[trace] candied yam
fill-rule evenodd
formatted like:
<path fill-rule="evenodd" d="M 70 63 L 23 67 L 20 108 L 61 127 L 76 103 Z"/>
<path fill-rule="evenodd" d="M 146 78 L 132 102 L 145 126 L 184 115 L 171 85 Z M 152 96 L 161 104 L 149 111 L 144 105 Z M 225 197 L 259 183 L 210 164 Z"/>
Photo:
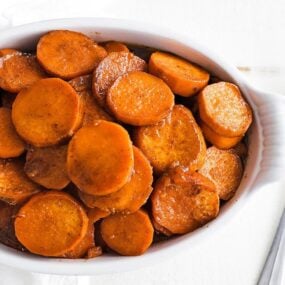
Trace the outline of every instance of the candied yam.
<path fill-rule="evenodd" d="M 220 198 L 220 199 L 224 200 L 228 200 L 233 197 L 241 181 L 243 173 L 243 169 L 241 160 L 239 156 L 235 152 L 231 150 L 221 150 L 215 147 L 211 147 L 207 149 L 205 163 L 203 167 L 198 171 L 212 181 L 215 185 Z"/>
<path fill-rule="evenodd" d="M 164 174 L 156 183 L 151 197 L 152 207 L 152 214 L 155 222 L 173 234 L 182 234 L 190 232 L 202 226 L 217 216 L 219 211 L 219 198 L 213 183 L 201 174 L 190 171 L 181 167 L 177 167 Z"/>
<path fill-rule="evenodd" d="M 109 108 L 115 116 L 116 118 L 125 123 L 137 126 L 142 126 L 154 124 L 165 118 L 170 112 L 174 104 L 174 96 L 169 87 L 160 79 L 150 74 L 139 71 L 133 71 L 119 77 L 108 91 L 107 100 L 107 104 Z"/>
<path fill-rule="evenodd" d="M 210 77 L 208 72 L 194 64 L 181 58 L 171 54 L 157 51 L 152 54 L 149 61 L 149 72 L 160 78 L 165 81 L 174 93 L 181 96 L 188 97 L 194 95 L 207 85 Z"/>
<path fill-rule="evenodd" d="M 88 249 L 86 258 L 88 259 L 97 257 L 101 255 L 102 255 L 103 251 L 102 253 L 102 248 L 99 246 L 94 246 L 96 247 L 91 247 L 93 248 Z"/>
<path fill-rule="evenodd" d="M 5 49 L 0 49 L 0 57 L 2 57 L 6 55 L 18 53 L 21 53 L 15 49 L 9 48 L 3 48 Z"/>
<path fill-rule="evenodd" d="M 202 133 L 195 120 L 190 110 L 181 105 L 175 105 L 169 116 L 162 121 L 155 125 L 137 128 L 134 135 L 134 139 L 136 146 L 140 148 L 149 160 L 154 169 L 157 173 L 161 173 L 165 171 L 171 166 L 178 165 L 189 167 L 193 170 L 197 170 L 203 165 L 206 152 L 206 145 Z"/>
<path fill-rule="evenodd" d="M 134 71 L 142 71 L 146 70 L 146 65 L 145 61 L 129 52 L 117 52 L 115 53 L 111 53 L 105 58 L 101 62 L 96 69 L 93 74 L 93 93 L 98 102 L 101 106 L 105 106 L 107 93 L 109 89 L 113 84 L 118 77 L 129 72 Z"/>
<path fill-rule="evenodd" d="M 162 234 L 168 237 L 172 236 L 173 234 L 168 230 L 159 224 L 153 219 L 152 222 L 153 226 L 155 230 L 158 234 Z"/>
<path fill-rule="evenodd" d="M 206 140 L 218 148 L 223 149 L 229 149 L 233 147 L 239 143 L 242 140 L 243 136 L 237 137 L 228 137 L 222 136 L 216 133 L 209 127 L 203 122 L 201 120 L 200 125 L 201 129 Z"/>
<path fill-rule="evenodd" d="M 228 137 L 234 137 L 243 136 L 249 127 L 252 121 L 252 113 L 251 109 L 242 96 L 237 86 L 231 83 L 225 82 L 221 82 L 209 85 L 200 92 L 198 96 L 198 103 L 200 116 L 203 122 L 205 123 L 218 134 Z"/>
<path fill-rule="evenodd" d="M 134 170 L 132 175 L 130 179 L 119 191 L 103 196 L 96 196 L 90 195 L 83 193 L 79 193 L 79 195 L 82 200 L 87 206 L 91 208 L 96 207 L 105 211 L 114 212 L 120 212 L 129 213 L 137 211 L 147 200 L 153 188 L 151 187 L 153 179 L 152 174 L 152 169 L 148 160 L 138 148 L 134 147 Z"/>
<path fill-rule="evenodd" d="M 41 190 L 40 186 L 36 185 L 35 183 L 28 179 L 28 178 L 24 172 L 24 163 L 20 160 L 0 160 L 0 200 L 10 204 L 17 204 L 22 202 L 31 196 L 35 194 Z"/>
<path fill-rule="evenodd" d="M 103 121 L 97 121 L 94 125 L 81 128 L 73 137 L 69 143 L 67 159 L 67 167 L 69 176 L 72 182 L 82 191 L 88 194 L 95 195 L 106 195 L 118 191 L 130 178 L 133 168 L 134 161 L 133 156 L 132 143 L 126 130 L 118 124 L 101 120 Z"/>
<path fill-rule="evenodd" d="M 59 190 L 65 188 L 69 184 L 70 180 L 67 174 L 66 164 L 67 154 L 67 145 L 63 145 L 59 146 L 56 146 L 44 148 L 29 147 L 26 157 L 26 161 L 24 169 L 25 172 L 30 179 L 46 188 Z"/>
<path fill-rule="evenodd" d="M 9 92 L 16 93 L 20 92 L 23 88 L 27 88 L 37 81 L 41 79 L 46 77 L 45 73 L 41 68 L 35 56 L 30 54 L 22 53 L 15 50 L 7 49 L 0 51 L 0 87 L 5 90 Z"/>
<path fill-rule="evenodd" d="M 102 210 L 98 208 L 90 208 L 87 213 L 89 218 L 89 221 L 94 224 L 95 223 L 101 219 L 106 217 L 110 215 L 110 212 Z"/>
<path fill-rule="evenodd" d="M 69 82 L 73 87 L 79 95 L 81 97 L 83 106 L 83 113 L 84 111 L 82 122 L 82 126 L 93 124 L 96 122 L 94 121 L 100 120 L 113 121 L 114 119 L 99 105 L 97 101 L 94 97 L 92 93 L 91 87 L 92 83 L 92 79 L 91 75 L 87 75 L 83 76 L 77 77 L 69 81 Z"/>
<path fill-rule="evenodd" d="M 40 38 L 37 47 L 37 57 L 42 66 L 51 74 L 66 79 L 70 79 L 82 75 L 90 73 L 94 70 L 99 63 L 107 54 L 104 48 L 98 45 L 90 38 L 80 33 L 66 30 L 56 30 L 47 33 Z"/>
<path fill-rule="evenodd" d="M 82 114 L 82 109 L 79 96 L 71 86 L 66 82 L 58 78 L 50 78 L 40 80 L 30 87 L 21 91 L 17 96 L 14 102 L 12 110 L 12 119 L 17 131 L 22 138 L 31 144 L 38 147 L 44 147 L 56 144 L 73 135 L 74 131 L 78 128 Z"/>
<path fill-rule="evenodd" d="M 57 191 L 48 191 L 34 196 L 20 209 L 15 220 L 15 231 L 18 239 L 30 252 L 45 256 L 61 256 L 75 248 L 85 237 L 88 229 L 88 218 L 84 210 L 78 202 L 72 197 L 66 193 Z"/>
<path fill-rule="evenodd" d="M 12 122 L 11 115 L 11 110 L 7 108 L 1 107 L 0 110 L 0 158 L 11 158 L 19 156 L 25 151 L 25 145 L 24 141 L 20 138 L 16 131 Z"/>
<path fill-rule="evenodd" d="M 128 47 L 124 44 L 120 42 L 112 41 L 105 43 L 104 46 L 105 50 L 109 53 L 114 52 L 129 52 L 129 51 Z"/>
<path fill-rule="evenodd" d="M 152 242 L 153 238 L 153 227 L 149 218 L 147 214 L 141 210 L 140 210 L 130 214 L 118 214 L 112 215 L 106 218 L 102 221 L 100 229 L 101 229 L 102 238 L 111 249 L 122 255 L 131 256 L 141 255 L 148 249 Z"/>

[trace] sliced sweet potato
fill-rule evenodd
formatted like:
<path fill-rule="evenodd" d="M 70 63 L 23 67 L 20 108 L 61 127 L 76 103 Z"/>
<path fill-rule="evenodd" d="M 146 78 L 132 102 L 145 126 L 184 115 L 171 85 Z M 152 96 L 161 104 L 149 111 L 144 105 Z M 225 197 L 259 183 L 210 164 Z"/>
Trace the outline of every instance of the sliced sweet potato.
<path fill-rule="evenodd" d="M 88 194 L 95 195 L 106 195 L 118 191 L 129 179 L 131 175 L 134 163 L 133 156 L 132 143 L 126 130 L 118 124 L 101 120 L 103 121 L 97 121 L 94 125 L 81 128 L 74 136 L 69 143 L 67 159 L 67 167 L 69 176 L 73 183 L 82 191 Z"/>
<path fill-rule="evenodd" d="M 231 83 L 225 82 L 220 82 L 209 85 L 200 92 L 198 98 L 198 102 L 200 117 L 208 126 L 218 134 L 228 137 L 236 137 L 243 136 L 249 127 L 252 121 L 252 113 L 251 109 L 242 96 L 237 86 Z"/>
<path fill-rule="evenodd" d="M 22 53 L 12 49 L 5 49 L 0 51 L 0 87 L 5 90 L 13 93 L 17 93 L 23 89 L 28 87 L 40 79 L 47 77 L 45 73 L 41 68 L 37 61 L 36 57 L 30 54 Z"/>
<path fill-rule="evenodd" d="M 120 212 L 129 213 L 137 211 L 147 200 L 153 188 L 151 187 L 153 179 L 152 174 L 152 169 L 148 160 L 138 148 L 134 147 L 134 171 L 130 180 L 119 191 L 109 194 L 105 196 L 95 196 L 83 193 L 78 193 L 84 203 L 91 208 L 96 207 L 105 211 L 110 212 Z"/>
<path fill-rule="evenodd" d="M 152 222 L 154 228 L 157 233 L 162 234 L 168 237 L 172 236 L 174 234 L 172 233 L 168 230 L 159 224 L 153 219 Z"/>
<path fill-rule="evenodd" d="M 174 104 L 174 96 L 169 87 L 160 79 L 150 74 L 139 71 L 133 71 L 121 76 L 117 79 L 109 90 L 107 96 L 107 105 L 117 119 L 125 123 L 137 126 L 142 126 L 154 124 L 165 118 L 170 112 Z"/>
<path fill-rule="evenodd" d="M 63 145 L 59 146 L 56 146 L 44 148 L 29 147 L 26 157 L 26 161 L 24 169 L 25 172 L 30 179 L 46 188 L 59 190 L 64 188 L 69 184 L 70 180 L 67 174 L 66 164 L 67 156 L 67 145 Z"/>
<path fill-rule="evenodd" d="M 120 42 L 112 41 L 105 43 L 104 46 L 105 50 L 109 53 L 114 52 L 127 52 L 129 51 L 128 47 L 124 44 Z"/>
<path fill-rule="evenodd" d="M 98 45 L 90 38 L 80 33 L 66 30 L 56 30 L 47 33 L 40 38 L 37 47 L 37 57 L 39 61 L 46 70 L 48 72 L 53 75 L 66 79 L 70 79 L 82 75 L 90 73 L 94 70 L 99 63 L 107 54 L 104 48 Z"/>
<path fill-rule="evenodd" d="M 152 242 L 153 238 L 153 227 L 149 218 L 147 214 L 141 210 L 128 215 L 124 214 L 118 214 L 112 215 L 104 219 L 103 220 L 100 228 L 103 239 L 110 248 L 118 253 L 122 255 L 133 256 L 142 254 L 148 249 Z"/>
<path fill-rule="evenodd" d="M 178 95 L 188 97 L 194 95 L 207 85 L 210 77 L 209 73 L 200 67 L 181 58 L 171 54 L 157 51 L 152 54 L 149 61 L 149 72 L 162 79 L 166 82 L 174 93 Z"/>
<path fill-rule="evenodd" d="M 1 107 L 0 108 L 0 158 L 11 158 L 19 156 L 25 151 L 25 145 L 24 141 L 20 138 L 16 131 L 12 122 L 11 115 L 11 110 L 7 108 Z"/>
<path fill-rule="evenodd" d="M 113 121 L 114 119 L 99 105 L 97 101 L 94 97 L 92 93 L 91 84 L 92 86 L 92 76 L 90 75 L 87 75 L 83 76 L 77 77 L 69 81 L 69 82 L 80 96 L 82 100 L 84 112 L 82 122 L 82 126 L 93 124 L 96 120 L 100 120 Z"/>
<path fill-rule="evenodd" d="M 161 173 L 165 171 L 170 167 L 176 165 L 180 165 L 195 170 L 199 169 L 203 165 L 206 152 L 206 145 L 202 133 L 195 120 L 190 110 L 181 105 L 175 105 L 169 116 L 162 121 L 155 125 L 137 128 L 134 135 L 135 144 L 140 148 L 149 160 L 154 169 L 157 173 Z"/>
<path fill-rule="evenodd" d="M 12 109 L 12 106 L 15 99 L 17 95 L 18 94 L 7 92 L 8 91 L 3 91 L 2 93 L 1 91 L 0 99 L 1 97 L 2 107 L 3 107 L 7 108 Z"/>
<path fill-rule="evenodd" d="M 218 148 L 223 149 L 229 149 L 233 147 L 239 143 L 242 140 L 243 136 L 237 137 L 228 137 L 222 136 L 216 133 L 209 127 L 203 122 L 201 120 L 200 125 L 201 129 L 206 140 Z"/>
<path fill-rule="evenodd" d="M 94 72 L 93 77 L 93 93 L 96 98 L 98 103 L 102 106 L 105 106 L 107 93 L 109 89 L 118 77 L 129 72 L 134 71 L 141 71 L 146 70 L 146 62 L 140 58 L 128 52 L 118 52 L 114 53 L 111 53 L 105 58 L 101 62 L 98 66 Z"/>
<path fill-rule="evenodd" d="M 106 217 L 110 215 L 110 212 L 102 210 L 98 208 L 90 208 L 87 213 L 89 218 L 89 221 L 94 224 L 95 223 L 101 219 Z"/>
<path fill-rule="evenodd" d="M 177 167 L 166 173 L 156 182 L 151 198 L 152 206 L 152 214 L 155 222 L 172 233 L 175 234 L 182 234 L 190 232 L 212 220 L 218 215 L 219 209 L 219 197 L 212 182 L 202 175 L 196 172 L 192 172 L 182 167 Z"/>
<path fill-rule="evenodd" d="M 234 151 L 230 150 L 221 150 L 215 147 L 211 147 L 207 149 L 207 152 L 204 166 L 198 171 L 212 181 L 215 185 L 220 198 L 220 199 L 224 200 L 228 200 L 233 197 L 240 183 L 243 174 L 243 170 L 242 163 L 240 158 Z"/>
<path fill-rule="evenodd" d="M 31 196 L 35 194 L 41 190 L 40 186 L 36 185 L 35 183 L 28 179 L 24 172 L 24 163 L 20 160 L 0 160 L 0 200 L 10 204 L 17 204 L 22 202 Z"/>
<path fill-rule="evenodd" d="M 72 197 L 66 193 L 58 191 L 48 191 L 34 196 L 20 209 L 15 220 L 15 232 L 18 239 L 30 252 L 45 256 L 61 256 L 74 249 L 85 237 L 88 229 L 88 218 L 84 210 L 78 202 Z"/>
<path fill-rule="evenodd" d="M 17 131 L 22 138 L 34 146 L 41 147 L 50 146 L 56 144 L 73 135 L 74 131 L 78 128 L 82 114 L 81 102 L 79 96 L 71 86 L 66 82 L 58 78 L 50 78 L 40 80 L 30 87 L 21 91 L 17 96 L 14 102 L 12 110 L 12 119 Z"/>

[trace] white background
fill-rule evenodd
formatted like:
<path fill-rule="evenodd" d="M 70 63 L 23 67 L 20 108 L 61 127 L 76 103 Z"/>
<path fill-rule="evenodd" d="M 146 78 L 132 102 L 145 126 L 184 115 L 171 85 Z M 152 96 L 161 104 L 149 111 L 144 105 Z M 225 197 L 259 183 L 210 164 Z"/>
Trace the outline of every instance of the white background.
<path fill-rule="evenodd" d="M 11 0 L 7 1 L 1 0 L 0 7 L 0 29 L 6 28 L 10 25 L 17 25 L 43 19 L 83 16 L 121 18 L 138 20 L 157 24 L 190 35 L 197 40 L 222 55 L 229 61 L 239 67 L 252 82 L 265 90 L 277 92 L 285 94 L 285 0 L 261 0 L 145 0 L 140 1 L 130 0 L 82 0 L 78 1 L 64 0 L 45 0 L 29 1 Z M 251 196 L 247 204 L 243 209 L 222 232 L 210 238 L 198 248 L 194 248 L 168 260 L 162 260 L 160 264 L 131 272 L 91 277 L 61 277 L 42 275 L 16 271 L 0 266 L 0 284 L 6 285 L 31 284 L 129 284 L 143 285 L 154 284 L 173 284 L 180 285 L 189 284 L 246 285 L 256 284 L 260 272 L 271 244 L 280 216 L 285 204 L 285 186 L 276 184 L 259 190 Z"/>

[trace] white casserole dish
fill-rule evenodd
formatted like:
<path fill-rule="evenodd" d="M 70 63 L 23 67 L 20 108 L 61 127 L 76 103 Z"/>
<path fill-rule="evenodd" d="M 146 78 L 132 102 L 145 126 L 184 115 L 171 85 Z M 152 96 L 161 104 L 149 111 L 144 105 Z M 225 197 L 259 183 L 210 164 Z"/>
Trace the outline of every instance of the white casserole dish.
<path fill-rule="evenodd" d="M 268 186 L 272 183 L 281 180 L 285 169 L 285 98 L 277 94 L 267 94 L 249 85 L 236 68 L 227 63 L 223 59 L 192 40 L 186 35 L 181 35 L 152 26 L 141 23 L 110 19 L 80 18 L 65 19 L 45 21 L 16 27 L 0 32 L 0 48 L 11 47 L 25 50 L 34 48 L 40 36 L 45 32 L 56 29 L 68 29 L 83 32 L 97 41 L 115 40 L 152 47 L 172 52 L 200 65 L 224 80 L 236 83 L 241 89 L 254 111 L 254 122 L 250 130 L 249 139 L 249 155 L 242 182 L 236 194 L 221 210 L 220 214 L 216 219 L 205 226 L 191 233 L 152 246 L 144 255 L 136 257 L 126 257 L 106 255 L 94 259 L 86 260 L 82 259 L 72 260 L 38 257 L 30 254 L 20 252 L 0 244 L 0 263 L 6 265 L 30 271 L 52 274 L 81 275 L 89 275 L 114 272 L 125 271 L 145 266 L 168 258 L 182 250 L 192 251 L 190 247 L 194 247 L 203 242 L 211 235 L 215 234 L 230 221 L 235 213 L 239 211 L 253 193 L 263 187 Z"/>

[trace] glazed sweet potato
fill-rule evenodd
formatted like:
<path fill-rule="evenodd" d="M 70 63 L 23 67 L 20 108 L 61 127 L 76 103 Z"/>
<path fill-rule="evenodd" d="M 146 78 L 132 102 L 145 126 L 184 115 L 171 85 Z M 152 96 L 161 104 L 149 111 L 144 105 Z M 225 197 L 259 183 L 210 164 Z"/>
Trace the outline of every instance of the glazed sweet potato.
<path fill-rule="evenodd" d="M 224 200 L 228 200 L 232 198 L 238 188 L 242 177 L 243 171 L 241 160 L 234 150 L 221 150 L 215 147 L 211 147 L 207 149 L 207 152 L 204 166 L 198 171 L 212 181 L 215 185 L 220 198 L 220 199 Z"/>
<path fill-rule="evenodd" d="M 134 171 L 129 181 L 118 191 L 105 196 L 95 196 L 79 192 L 79 195 L 82 200 L 88 207 L 92 208 L 96 207 L 102 210 L 112 212 L 120 212 L 129 213 L 137 211 L 147 200 L 153 188 L 151 187 L 153 179 L 152 174 L 152 169 L 147 158 L 143 154 L 138 148 L 134 147 Z"/>
<path fill-rule="evenodd" d="M 66 30 L 55 30 L 57 31 L 52 31 L 42 36 L 37 45 L 37 58 L 46 71 L 53 75 L 57 76 L 64 79 L 70 79 L 78 76 L 87 74 L 92 72 L 103 58 L 107 55 L 107 53 L 104 48 L 98 45 L 90 38 L 80 33 Z"/>
<path fill-rule="evenodd" d="M 40 186 L 37 185 L 28 179 L 24 172 L 24 162 L 15 159 L 13 160 L 0 160 L 0 200 L 13 205 L 20 203 L 41 190 Z"/>
<path fill-rule="evenodd" d="M 130 125 L 141 126 L 149 125 L 157 123 L 166 117 L 170 112 L 174 104 L 174 96 L 169 87 L 160 79 L 147 73 L 139 71 L 133 71 L 119 77 L 110 88 L 107 95 L 107 105 L 117 119 Z"/>
<path fill-rule="evenodd" d="M 24 169 L 25 172 L 30 179 L 48 189 L 52 189 L 59 190 L 64 188 L 69 184 L 70 180 L 67 174 L 66 164 L 67 156 L 67 145 L 60 145 L 62 146 L 57 146 L 42 148 L 29 147 L 26 157 L 26 161 Z"/>
<path fill-rule="evenodd" d="M 197 172 L 193 172 L 181 167 L 177 167 L 164 174 L 156 183 L 151 197 L 152 207 L 152 214 L 155 222 L 173 234 L 182 234 L 190 232 L 205 224 L 216 217 L 219 211 L 219 197 L 213 183 L 205 177 Z"/>
<path fill-rule="evenodd" d="M 16 131 L 12 122 L 11 115 L 11 110 L 7 108 L 1 107 L 0 108 L 0 158 L 11 158 L 19 156 L 25 151 L 25 145 L 24 141 L 20 138 Z"/>
<path fill-rule="evenodd" d="M 242 140 L 243 136 L 237 137 L 227 137 L 217 134 L 209 127 L 203 122 L 201 120 L 200 125 L 201 129 L 206 140 L 218 148 L 223 149 L 229 149 L 233 147 L 239 143 Z"/>
<path fill-rule="evenodd" d="M 110 212 L 109 211 L 105 211 L 98 208 L 90 208 L 87 213 L 89 218 L 89 221 L 94 224 L 95 223 L 101 219 L 106 217 L 110 215 Z"/>
<path fill-rule="evenodd" d="M 80 129 L 74 136 L 69 143 L 67 159 L 67 167 L 69 176 L 73 183 L 82 191 L 88 194 L 95 195 L 106 195 L 118 191 L 130 178 L 133 168 L 134 163 L 132 145 L 131 141 L 127 132 L 124 128 L 117 124 L 101 120 L 96 122 L 93 126 L 86 126 Z"/>
<path fill-rule="evenodd" d="M 170 167 L 174 165 L 179 165 L 190 168 L 193 170 L 197 170 L 203 165 L 206 152 L 206 145 L 201 131 L 192 115 L 191 111 L 181 105 L 175 105 L 172 112 L 167 118 L 155 125 L 137 128 L 134 135 L 134 144 L 140 148 L 149 160 L 154 169 L 157 173 L 161 173 L 165 171 Z"/>
<path fill-rule="evenodd" d="M 129 52 L 117 52 L 115 53 L 111 53 L 105 58 L 101 62 L 96 69 L 93 74 L 93 93 L 96 98 L 98 103 L 102 106 L 105 106 L 107 93 L 109 89 L 118 77 L 129 72 L 134 71 L 142 71 L 146 70 L 146 65 L 145 61 Z"/>
<path fill-rule="evenodd" d="M 73 135 L 74 132 L 78 127 L 82 117 L 82 109 L 79 96 L 71 86 L 66 82 L 58 78 L 50 78 L 37 81 L 36 83 L 29 88 L 22 90 L 17 96 L 14 102 L 12 110 L 12 119 L 18 133 L 24 140 L 37 147 L 44 147 L 56 144 Z"/>
<path fill-rule="evenodd" d="M 148 249 L 152 242 L 153 238 L 153 228 L 150 220 L 147 214 L 141 210 L 128 215 L 122 214 L 118 214 L 112 215 L 104 219 L 103 220 L 100 228 L 103 239 L 110 248 L 118 253 L 122 255 L 133 256 L 142 254 Z"/>
<path fill-rule="evenodd" d="M 149 61 L 149 72 L 160 78 L 164 80 L 175 94 L 182 96 L 188 97 L 194 95 L 207 85 L 210 77 L 208 72 L 194 64 L 181 58 L 171 54 L 157 51 L 152 54 Z"/>
<path fill-rule="evenodd" d="M 112 41 L 105 43 L 104 46 L 105 50 L 109 53 L 114 52 L 127 52 L 129 51 L 128 47 L 124 44 L 120 42 Z"/>
<path fill-rule="evenodd" d="M 237 86 L 231 83 L 225 82 L 221 82 L 209 85 L 201 91 L 198 97 L 198 102 L 200 117 L 207 125 L 219 135 L 227 137 L 236 137 L 243 136 L 249 127 L 252 121 L 252 113 L 251 109 L 242 96 Z"/>
<path fill-rule="evenodd" d="M 36 57 L 31 54 L 22 53 L 18 51 L 10 49 L 7 49 L 0 51 L 0 87 L 8 92 L 17 93 L 23 89 L 28 87 L 40 79 L 47 77 L 45 73 L 41 68 L 37 61 Z"/>
<path fill-rule="evenodd" d="M 83 240 L 87 233 L 88 227 L 88 218 L 84 210 L 76 200 L 66 193 L 57 191 L 48 191 L 34 196 L 20 209 L 15 220 L 15 231 L 17 238 L 30 252 L 45 256 L 62 256 L 75 248 Z"/>

